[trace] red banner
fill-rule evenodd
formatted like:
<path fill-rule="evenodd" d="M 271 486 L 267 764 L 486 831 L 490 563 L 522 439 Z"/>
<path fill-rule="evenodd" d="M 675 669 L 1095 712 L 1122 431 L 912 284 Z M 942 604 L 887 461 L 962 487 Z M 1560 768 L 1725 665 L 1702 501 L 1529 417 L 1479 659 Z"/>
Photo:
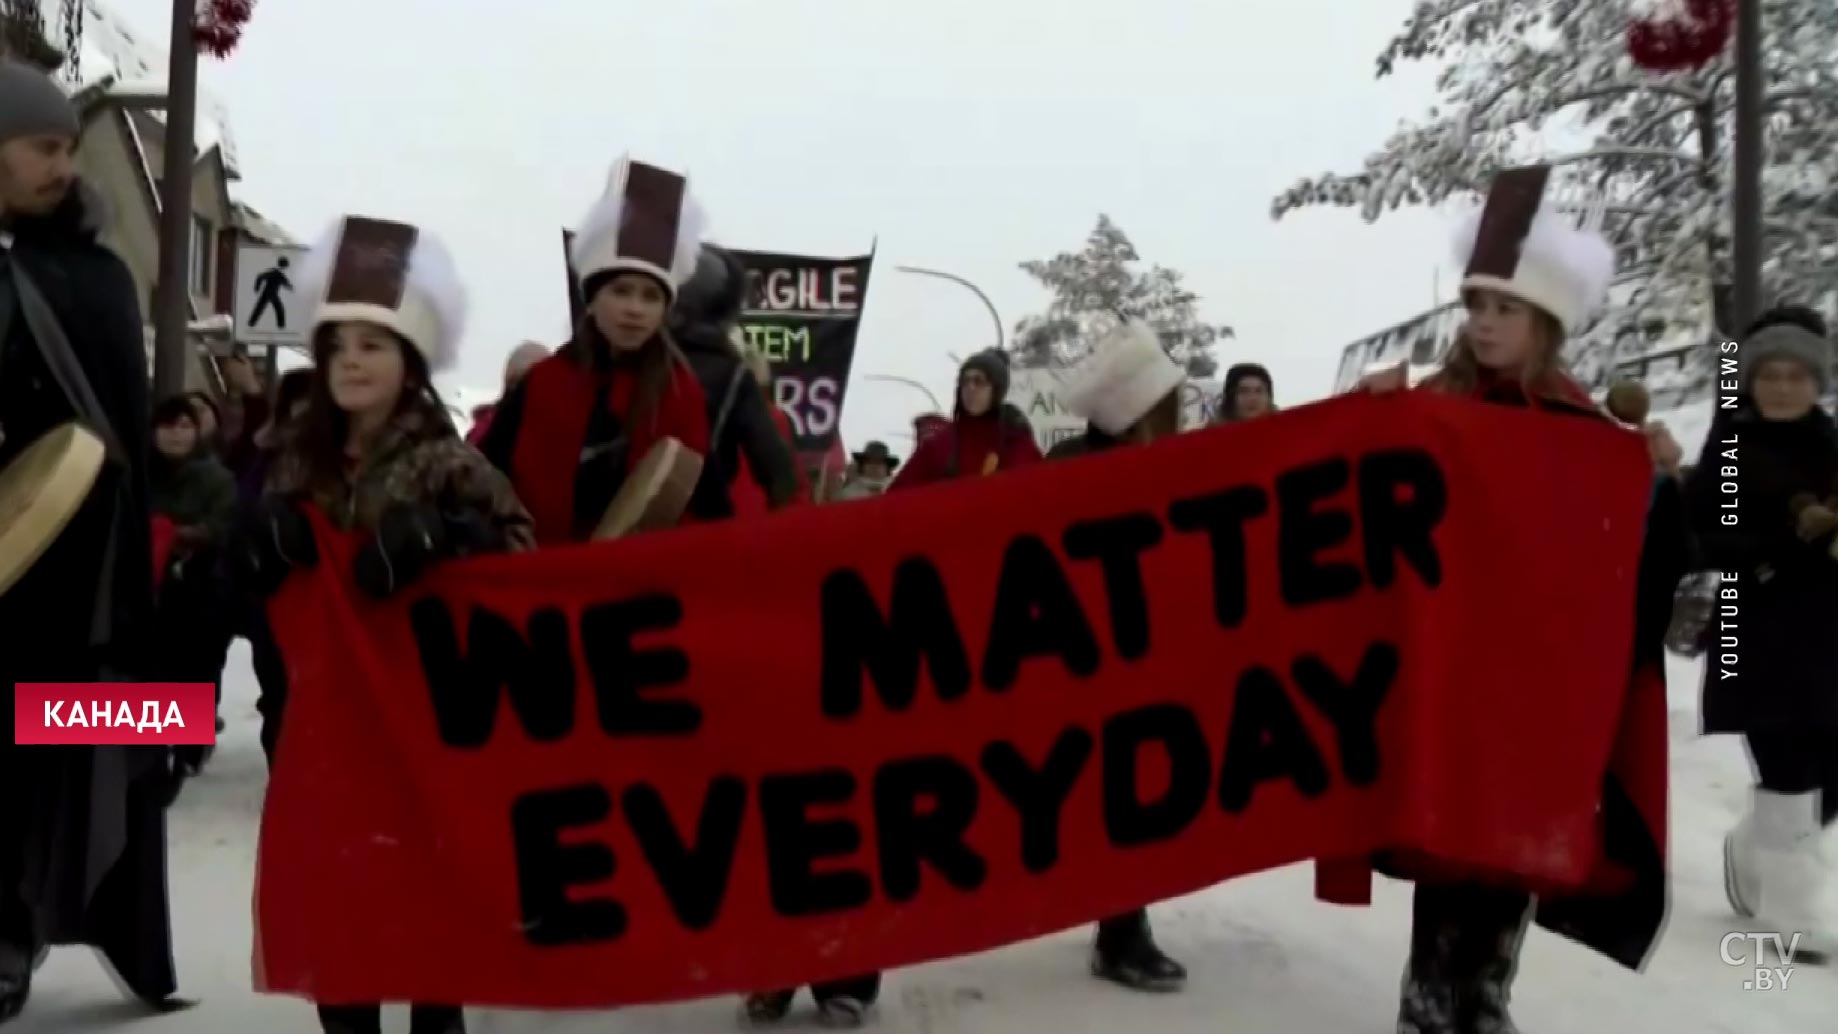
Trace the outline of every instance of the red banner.
<path fill-rule="evenodd" d="M 346 584 L 348 544 L 322 535 L 324 564 L 290 581 L 271 606 L 293 687 L 264 818 L 258 879 L 257 986 L 328 1002 L 414 1000 L 529 1007 L 598 1007 L 775 987 L 987 949 L 1301 859 L 1407 852 L 1551 892 L 1588 890 L 1603 854 L 1604 775 L 1627 712 L 1635 579 L 1651 473 L 1639 436 L 1594 422 L 1415 394 L 1341 399 L 1135 449 L 879 499 L 601 544 L 450 564 L 395 602 L 369 603 Z"/>

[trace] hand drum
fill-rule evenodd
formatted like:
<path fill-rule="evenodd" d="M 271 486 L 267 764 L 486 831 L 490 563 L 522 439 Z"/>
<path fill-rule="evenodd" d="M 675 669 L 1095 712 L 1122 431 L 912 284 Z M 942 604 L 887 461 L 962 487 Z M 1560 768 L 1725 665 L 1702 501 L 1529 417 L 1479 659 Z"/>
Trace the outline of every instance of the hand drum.
<path fill-rule="evenodd" d="M 4 594 L 25 574 L 62 532 L 88 495 L 102 467 L 106 449 L 98 437 L 75 422 L 54 428 L 25 449 L 0 472 L 0 594 Z"/>
<path fill-rule="evenodd" d="M 657 443 L 630 471 L 619 493 L 605 511 L 593 535 L 594 540 L 618 538 L 635 533 L 667 529 L 676 525 L 687 510 L 704 465 L 703 457 L 673 438 L 666 438 Z"/>

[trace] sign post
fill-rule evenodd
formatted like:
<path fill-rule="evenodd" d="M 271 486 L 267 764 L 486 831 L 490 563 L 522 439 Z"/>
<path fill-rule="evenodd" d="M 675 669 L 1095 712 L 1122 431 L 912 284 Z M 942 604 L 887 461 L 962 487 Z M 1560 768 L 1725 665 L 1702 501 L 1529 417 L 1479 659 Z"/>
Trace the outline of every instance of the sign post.
<path fill-rule="evenodd" d="M 235 321 L 235 340 L 246 346 L 265 346 L 272 368 L 277 350 L 286 347 L 307 349 L 308 301 L 298 295 L 295 283 L 306 249 L 298 246 L 282 247 L 245 243 L 239 246 L 236 260 Z"/>

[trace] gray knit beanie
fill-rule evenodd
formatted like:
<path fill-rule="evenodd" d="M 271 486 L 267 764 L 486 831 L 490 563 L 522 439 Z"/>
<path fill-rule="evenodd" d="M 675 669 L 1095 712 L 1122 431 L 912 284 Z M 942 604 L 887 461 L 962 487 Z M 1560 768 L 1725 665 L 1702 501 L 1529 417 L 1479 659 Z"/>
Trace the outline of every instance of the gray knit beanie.
<path fill-rule="evenodd" d="M 77 113 L 64 92 L 51 77 L 33 66 L 9 59 L 0 59 L 0 145 L 28 136 L 55 135 L 75 138 L 80 134 Z"/>
<path fill-rule="evenodd" d="M 1751 386 L 1756 370 L 1765 362 L 1778 359 L 1791 359 L 1802 363 L 1812 371 L 1822 393 L 1828 388 L 1832 362 L 1829 342 L 1824 338 L 1797 324 L 1782 323 L 1770 325 L 1750 336 L 1741 346 L 1744 390 Z"/>

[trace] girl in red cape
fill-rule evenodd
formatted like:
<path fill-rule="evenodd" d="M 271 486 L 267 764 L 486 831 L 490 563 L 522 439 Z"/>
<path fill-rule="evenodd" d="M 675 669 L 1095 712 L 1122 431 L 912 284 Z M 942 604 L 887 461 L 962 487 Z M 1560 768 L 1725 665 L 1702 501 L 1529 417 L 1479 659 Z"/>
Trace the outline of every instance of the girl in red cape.
<path fill-rule="evenodd" d="M 1027 417 L 1006 401 L 1011 379 L 1009 357 L 999 350 L 988 350 L 969 357 L 960 370 L 954 414 L 950 426 L 920 440 L 913 456 L 893 480 L 890 491 L 922 486 L 962 477 L 985 476 L 1040 461 L 1042 457 Z"/>
<path fill-rule="evenodd" d="M 315 361 L 305 412 L 290 429 L 267 478 L 266 492 L 234 547 L 232 562 L 244 588 L 259 598 L 271 596 L 294 570 L 318 565 L 318 547 L 304 507 L 315 507 L 332 527 L 364 536 L 352 562 L 351 579 L 362 592 L 379 599 L 397 592 L 437 562 L 469 554 L 530 548 L 530 520 L 504 477 L 462 440 L 432 386 L 431 374 L 454 360 L 465 314 L 464 292 L 448 254 L 436 239 L 412 226 L 348 216 L 309 257 L 300 275 L 303 293 L 316 302 L 310 331 Z M 285 693 L 279 700 L 264 699 L 262 741 L 272 767 L 284 760 L 280 773 L 313 771 L 311 736 L 280 749 Z M 325 1034 L 378 1034 L 381 1005 L 321 1002 L 317 1011 Z M 410 1008 L 413 1034 L 465 1034 L 460 1005 L 417 1003 Z"/>
<path fill-rule="evenodd" d="M 1580 228 L 1544 200 L 1549 167 L 1508 170 L 1496 179 L 1483 212 L 1458 236 L 1458 255 L 1466 270 L 1461 291 L 1468 316 L 1443 365 L 1418 388 L 1585 419 L 1608 420 L 1584 388 L 1563 369 L 1560 351 L 1567 337 L 1581 329 L 1604 300 L 1616 264 L 1612 247 L 1599 233 Z M 1524 937 L 1534 915 L 1534 897 L 1527 891 L 1420 859 L 1391 858 L 1383 866 L 1415 878 L 1412 931 L 1396 1031 L 1400 1034 L 1518 1034 L 1507 1005 Z M 1661 481 L 1641 562 L 1636 640 L 1655 645 L 1644 653 L 1637 647 L 1636 671 L 1664 661 L 1656 645 L 1662 640 L 1673 587 L 1684 570 L 1684 530 L 1674 487 L 1668 510 Z M 1610 845 L 1608 854 L 1624 851 L 1638 858 L 1613 860 L 1645 874 L 1657 868 L 1658 898 L 1642 897 L 1616 918 L 1634 926 L 1649 925 L 1647 944 L 1663 920 L 1663 796 L 1655 829 L 1644 810 L 1634 817 L 1640 843 Z M 1611 909 L 1606 902 L 1577 906 L 1598 916 L 1579 919 L 1568 901 L 1536 903 L 1539 923 L 1571 935 Z M 1642 802 L 1628 804 L 1613 771 L 1604 787 L 1605 822 L 1639 808 Z M 1403 368 L 1369 377 L 1362 387 L 1380 392 L 1407 387 Z"/>
<path fill-rule="evenodd" d="M 588 312 L 569 342 L 532 368 L 501 402 L 479 447 L 495 466 L 507 474 L 533 517 L 538 545 L 586 542 L 631 471 L 657 443 L 672 437 L 700 456 L 710 451 L 710 425 L 705 394 L 691 367 L 666 330 L 665 320 L 681 286 L 695 273 L 702 217 L 683 177 L 640 162 L 623 159 L 614 168 L 608 192 L 592 207 L 573 243 L 571 256 Z M 706 466 L 685 519 L 717 519 L 729 511 L 720 477 L 710 477 Z"/>

